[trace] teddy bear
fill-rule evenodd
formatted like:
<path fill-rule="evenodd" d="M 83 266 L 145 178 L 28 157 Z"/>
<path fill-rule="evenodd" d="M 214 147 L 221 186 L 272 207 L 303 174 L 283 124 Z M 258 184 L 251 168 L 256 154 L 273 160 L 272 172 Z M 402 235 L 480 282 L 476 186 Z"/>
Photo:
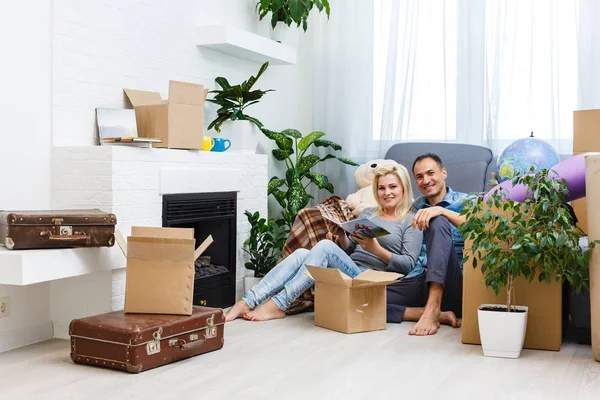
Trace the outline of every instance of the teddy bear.
<path fill-rule="evenodd" d="M 377 159 L 366 162 L 358 167 L 354 174 L 357 185 L 359 189 L 358 191 L 347 196 L 346 201 L 347 205 L 352 211 L 354 216 L 358 217 L 365 208 L 377 206 L 377 202 L 373 194 L 372 185 L 376 169 L 384 164 L 397 164 L 395 160 L 378 159 Z"/>

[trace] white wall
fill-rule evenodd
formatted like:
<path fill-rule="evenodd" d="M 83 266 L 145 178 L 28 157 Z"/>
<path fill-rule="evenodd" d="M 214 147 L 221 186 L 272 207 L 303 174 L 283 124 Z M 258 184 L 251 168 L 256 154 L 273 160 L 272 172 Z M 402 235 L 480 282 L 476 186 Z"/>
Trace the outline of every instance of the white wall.
<path fill-rule="evenodd" d="M 215 76 L 225 76 L 232 82 L 239 82 L 258 72 L 259 64 L 241 60 L 207 49 L 199 49 L 194 42 L 196 26 L 204 24 L 226 24 L 267 35 L 269 25 L 258 22 L 254 9 L 257 0 L 181 0 L 175 1 L 153 0 L 105 0 L 101 2 L 73 0 L 17 0 L 0 2 L 0 49 L 3 61 L 0 65 L 0 86 L 2 93 L 0 104 L 1 137 L 0 158 L 3 174 L 3 189 L 0 193 L 0 209 L 37 209 L 50 208 L 50 155 L 52 146 L 95 145 L 95 107 L 124 107 L 123 88 L 159 91 L 166 98 L 170 79 L 201 83 L 212 89 Z M 104 291 L 109 281 L 118 286 L 123 276 L 111 277 L 91 275 L 83 281 L 72 279 L 27 287 L 0 286 L 0 296 L 10 294 L 13 312 L 10 318 L 0 319 L 0 344 L 9 331 L 12 336 L 25 332 L 32 326 L 45 326 L 65 305 L 60 293 L 68 293 L 73 302 L 85 303 L 85 295 L 77 292 L 78 283 Z M 271 129 L 298 128 L 304 133 L 311 129 L 309 118 L 301 114 L 310 108 L 304 96 L 308 87 L 299 80 L 304 73 L 299 60 L 299 66 L 271 66 L 255 87 L 262 89 L 276 88 L 249 110 Z M 205 127 L 213 119 L 217 108 L 207 103 L 205 110 Z M 295 30 L 286 42 L 298 47 L 299 35 Z M 263 142 L 266 152 L 272 145 L 266 138 Z M 274 165 L 269 161 L 269 176 Z"/>
<path fill-rule="evenodd" d="M 47 0 L 0 1 L 0 53 L 2 57 L 0 64 L 0 170 L 2 174 L 2 189 L 0 193 L 0 209 L 21 209 L 50 208 L 51 100 L 51 74 L 52 2 Z M 0 297 L 10 296 L 11 312 L 9 317 L 0 319 L 0 351 L 38 341 L 41 338 L 52 336 L 52 327 L 50 323 L 49 284 L 41 284 L 26 287 L 0 286 Z"/>

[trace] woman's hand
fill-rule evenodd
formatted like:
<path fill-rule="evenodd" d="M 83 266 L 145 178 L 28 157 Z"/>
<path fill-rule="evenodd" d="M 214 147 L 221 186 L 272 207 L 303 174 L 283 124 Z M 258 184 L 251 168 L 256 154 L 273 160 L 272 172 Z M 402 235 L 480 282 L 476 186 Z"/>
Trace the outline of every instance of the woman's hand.
<path fill-rule="evenodd" d="M 351 234 L 351 236 L 354 241 L 360 245 L 362 249 L 372 254 L 377 255 L 380 249 L 382 249 L 376 238 L 370 238 L 366 236 L 362 235 L 358 233 Z"/>
<path fill-rule="evenodd" d="M 350 246 L 350 242 L 347 236 L 345 231 L 337 226 L 337 224 L 333 230 L 333 232 L 329 230 L 326 234 L 326 238 L 336 243 L 341 247 L 339 248 L 345 249 L 349 247 Z"/>

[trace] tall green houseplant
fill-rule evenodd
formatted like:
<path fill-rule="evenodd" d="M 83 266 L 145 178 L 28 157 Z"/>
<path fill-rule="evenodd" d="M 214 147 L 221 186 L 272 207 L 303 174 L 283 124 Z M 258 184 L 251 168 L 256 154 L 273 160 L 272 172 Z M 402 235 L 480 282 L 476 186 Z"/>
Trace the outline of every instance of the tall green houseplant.
<path fill-rule="evenodd" d="M 223 89 L 219 90 L 213 90 L 208 93 L 216 94 L 213 99 L 207 99 L 206 101 L 216 104 L 220 107 L 217 111 L 217 117 L 208 125 L 208 130 L 213 128 L 220 133 L 222 124 L 227 121 L 246 120 L 251 122 L 260 128 L 264 125 L 257 119 L 245 113 L 245 109 L 250 106 L 259 102 L 263 95 L 274 90 L 270 89 L 265 91 L 257 89 L 252 91 L 253 86 L 268 67 L 269 63 L 265 62 L 259 70 L 256 76 L 252 76 L 241 84 L 231 85 L 225 77 L 216 77 L 215 82 Z"/>
<path fill-rule="evenodd" d="M 328 19 L 330 16 L 330 5 L 328 0 L 260 0 L 256 7 L 259 14 L 260 21 L 271 12 L 271 25 L 274 30 L 279 21 L 289 27 L 294 22 L 299 28 L 301 24 L 305 33 L 307 29 L 307 20 L 312 9 L 315 8 L 320 12 L 324 10 Z"/>
<path fill-rule="evenodd" d="M 307 205 L 312 197 L 307 191 L 309 186 L 315 185 L 320 189 L 324 189 L 333 194 L 334 187 L 329 181 L 326 175 L 313 172 L 310 170 L 321 162 L 330 159 L 335 159 L 347 165 L 358 166 L 355 162 L 347 158 L 329 154 L 321 158 L 316 155 L 308 153 L 310 148 L 317 147 L 331 148 L 335 151 L 343 150 L 340 145 L 331 141 L 323 139 L 325 133 L 318 131 L 313 132 L 304 137 L 297 129 L 287 129 L 281 132 L 273 132 L 262 127 L 261 131 L 270 139 L 276 143 L 277 148 L 272 150 L 273 156 L 278 160 L 283 162 L 286 168 L 285 177 L 272 176 L 268 185 L 268 194 L 273 195 L 283 209 L 282 215 L 287 225 L 291 227 L 299 211 Z"/>
<path fill-rule="evenodd" d="M 463 259 L 464 264 L 473 257 L 472 264 L 474 268 L 479 267 L 484 275 L 485 284 L 498 294 L 504 289 L 507 293 L 506 311 L 514 310 L 515 303 L 514 283 L 516 278 L 523 276 L 530 282 L 534 279 L 549 283 L 553 280 L 567 280 L 576 291 L 580 291 L 589 285 L 589 250 L 583 253 L 579 245 L 579 238 L 584 235 L 582 230 L 574 225 L 570 211 L 565 204 L 565 197 L 568 192 L 565 180 L 556 179 L 547 169 L 534 173 L 532 168 L 532 173 L 524 175 L 518 174 L 511 182 L 513 186 L 524 185 L 527 190 L 527 198 L 522 202 L 507 199 L 504 189 L 497 190 L 484 202 L 481 197 L 467 201 L 462 213 L 466 218 L 466 222 L 458 226 L 463 238 L 471 243 L 471 250 Z M 590 250 L 596 243 L 590 242 Z"/>

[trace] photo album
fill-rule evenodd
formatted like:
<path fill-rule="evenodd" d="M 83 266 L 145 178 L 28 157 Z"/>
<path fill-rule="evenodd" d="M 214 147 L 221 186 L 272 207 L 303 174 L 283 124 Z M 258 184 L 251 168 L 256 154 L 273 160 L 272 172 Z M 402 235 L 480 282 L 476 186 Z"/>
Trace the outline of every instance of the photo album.
<path fill-rule="evenodd" d="M 373 238 L 383 236 L 391 233 L 376 223 L 372 220 L 368 218 L 359 218 L 349 221 L 345 222 L 341 222 L 324 215 L 324 218 L 334 223 L 344 230 L 349 234 L 353 234 L 357 233 L 367 237 Z"/>

